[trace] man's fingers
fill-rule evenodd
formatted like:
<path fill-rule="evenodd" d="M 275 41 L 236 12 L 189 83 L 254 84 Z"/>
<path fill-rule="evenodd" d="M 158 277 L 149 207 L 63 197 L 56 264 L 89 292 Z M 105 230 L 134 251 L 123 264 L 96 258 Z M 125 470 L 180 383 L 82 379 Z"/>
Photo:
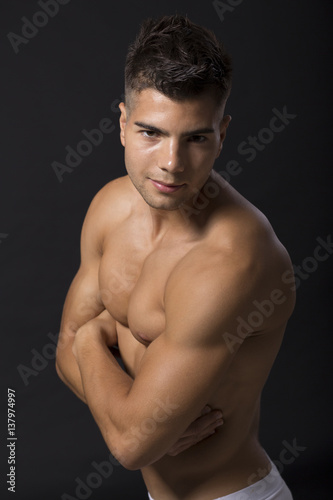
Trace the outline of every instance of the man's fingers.
<path fill-rule="evenodd" d="M 216 430 L 216 423 L 212 423 L 201 435 L 195 436 L 194 435 L 190 436 L 181 438 L 169 451 L 167 454 L 171 456 L 175 456 L 196 444 L 200 442 L 209 437 L 214 435 Z"/>
<path fill-rule="evenodd" d="M 203 409 L 200 414 L 200 416 L 202 416 L 209 413 L 211 411 L 212 411 L 211 407 L 207 405 L 203 408 Z"/>
<path fill-rule="evenodd" d="M 179 440 L 172 447 L 167 454 L 171 456 L 175 456 L 206 438 L 207 438 L 214 434 L 217 428 L 223 424 L 223 416 L 221 410 L 213 410 L 207 405 L 202 410 L 199 417 L 194 421 L 190 425 Z"/>
<path fill-rule="evenodd" d="M 213 428 L 223 424 L 223 419 L 221 410 L 212 410 L 207 413 L 197 418 L 188 428 L 185 432 L 182 437 L 186 437 L 195 435 L 199 436 L 202 432 L 213 424 Z"/>

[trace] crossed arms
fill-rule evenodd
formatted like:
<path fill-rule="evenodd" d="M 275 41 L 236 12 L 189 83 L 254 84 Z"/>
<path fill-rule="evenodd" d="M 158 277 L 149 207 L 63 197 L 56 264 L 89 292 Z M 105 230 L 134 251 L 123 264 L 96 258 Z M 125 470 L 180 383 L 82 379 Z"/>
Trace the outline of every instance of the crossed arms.
<path fill-rule="evenodd" d="M 116 343 L 113 326 L 106 310 L 96 318 L 88 321 L 77 330 L 73 346 L 77 366 L 72 368 L 79 386 L 78 394 L 84 397 L 112 454 L 128 469 L 138 469 L 155 462 L 169 451 L 171 445 L 177 442 L 200 413 L 217 389 L 234 354 L 230 352 L 223 340 L 222 333 L 233 328 L 233 320 L 237 315 L 235 304 L 239 307 L 239 292 L 233 300 L 234 290 L 230 289 L 230 277 L 226 271 L 223 281 L 210 262 L 208 267 L 197 261 L 198 256 L 194 255 L 170 278 L 165 295 L 166 329 L 146 350 L 135 380 L 123 371 L 108 348 Z M 152 424 L 155 430 L 137 446 L 136 431 L 144 422 Z M 189 274 L 188 269 L 197 269 L 196 273 Z M 229 283 L 224 291 L 221 283 Z"/>
<path fill-rule="evenodd" d="M 155 462 L 170 451 L 170 447 L 181 440 L 220 385 L 224 375 L 243 340 L 237 342 L 232 352 L 224 340 L 223 332 L 235 332 L 235 317 L 247 313 L 251 297 L 255 297 L 257 280 L 252 262 L 244 260 L 241 265 L 231 250 L 224 255 L 221 263 L 221 251 L 193 249 L 177 266 L 169 278 L 165 292 L 166 327 L 164 332 L 148 346 L 143 357 L 135 380 L 122 370 L 109 348 L 116 343 L 115 323 L 102 304 L 90 299 L 90 307 L 83 307 L 87 302 L 87 297 L 94 297 L 98 290 L 98 268 L 100 260 L 100 249 L 96 242 L 100 241 L 100 226 L 92 224 L 94 203 L 83 227 L 81 247 L 82 265 L 71 286 L 65 303 L 57 356 L 57 370 L 60 377 L 89 407 L 112 454 L 128 469 L 138 469 Z M 146 439 L 138 442 L 136 430 L 144 423 L 155 428 Z"/>

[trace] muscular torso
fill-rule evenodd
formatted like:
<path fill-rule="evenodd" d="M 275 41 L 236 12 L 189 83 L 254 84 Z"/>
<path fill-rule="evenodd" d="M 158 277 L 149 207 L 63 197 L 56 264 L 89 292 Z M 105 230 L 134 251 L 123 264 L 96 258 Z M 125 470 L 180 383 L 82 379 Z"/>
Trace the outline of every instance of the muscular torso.
<path fill-rule="evenodd" d="M 272 317 L 264 318 L 259 330 L 248 336 L 240 348 L 214 397 L 206 402 L 213 408 L 222 408 L 225 424 L 212 436 L 174 457 L 166 456 L 142 470 L 145 481 L 150 491 L 164 500 L 204 500 L 224 495 L 248 486 L 250 477 L 260 468 L 269 467 L 267 457 L 257 440 L 259 417 L 260 394 L 281 343 L 288 315 L 284 305 L 278 307 Z M 161 237 L 153 239 L 148 216 L 141 205 L 134 204 L 125 210 L 125 215 L 104 238 L 103 251 L 99 269 L 99 281 L 101 297 L 105 307 L 117 323 L 118 344 L 122 359 L 128 373 L 134 378 L 139 369 L 142 357 L 149 346 L 165 329 L 164 294 L 167 281 L 181 260 L 195 247 L 203 249 L 203 258 L 209 258 L 209 249 L 219 245 L 218 237 L 224 238 L 224 231 L 228 233 L 233 218 L 236 225 L 243 216 L 259 224 L 255 210 L 246 206 L 239 209 L 238 195 L 228 189 L 227 202 L 230 214 L 223 223 L 223 217 L 217 217 L 207 230 L 188 234 L 170 230 Z M 278 279 L 289 262 L 277 245 L 271 259 L 277 259 L 275 275 L 269 275 L 267 289 L 263 289 L 263 296 L 267 296 L 272 289 L 279 288 L 287 293 Z"/>

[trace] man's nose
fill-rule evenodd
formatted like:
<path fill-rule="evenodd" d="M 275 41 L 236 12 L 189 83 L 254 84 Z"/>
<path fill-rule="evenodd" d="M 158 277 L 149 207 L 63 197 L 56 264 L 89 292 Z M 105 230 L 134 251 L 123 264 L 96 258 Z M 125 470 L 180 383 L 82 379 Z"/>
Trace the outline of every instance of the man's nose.
<path fill-rule="evenodd" d="M 184 160 L 183 156 L 181 152 L 181 146 L 178 141 L 171 139 L 166 141 L 162 148 L 161 155 L 159 159 L 159 167 L 163 170 L 170 172 L 180 172 L 184 171 Z"/>

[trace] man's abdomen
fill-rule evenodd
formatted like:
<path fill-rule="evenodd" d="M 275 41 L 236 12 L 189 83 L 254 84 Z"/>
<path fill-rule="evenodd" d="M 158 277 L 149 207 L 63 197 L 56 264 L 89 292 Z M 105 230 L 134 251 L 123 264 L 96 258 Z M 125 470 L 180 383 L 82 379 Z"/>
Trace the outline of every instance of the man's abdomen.
<path fill-rule="evenodd" d="M 227 427 L 221 426 L 214 435 L 204 440 L 176 456 L 165 456 L 157 462 L 142 469 L 143 477 L 149 491 L 155 499 L 162 498 L 166 500 L 209 500 L 227 495 L 250 485 L 252 479 L 258 470 L 263 470 L 266 466 L 269 473 L 269 460 L 257 440 L 257 432 L 254 425 L 249 435 L 236 448 L 235 441 L 240 441 Z"/>

